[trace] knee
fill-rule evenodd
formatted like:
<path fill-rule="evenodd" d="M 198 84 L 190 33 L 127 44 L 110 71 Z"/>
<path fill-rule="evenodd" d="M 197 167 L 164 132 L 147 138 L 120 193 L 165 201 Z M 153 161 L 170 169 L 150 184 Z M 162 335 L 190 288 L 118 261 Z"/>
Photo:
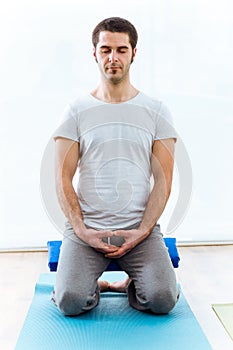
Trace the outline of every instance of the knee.
<path fill-rule="evenodd" d="M 82 304 L 83 304 L 78 295 L 75 294 L 77 293 L 73 293 L 70 291 L 65 291 L 62 293 L 55 293 L 55 298 L 56 304 L 58 308 L 64 315 L 69 316 L 75 316 L 80 314 L 82 309 Z"/>
<path fill-rule="evenodd" d="M 55 302 L 58 308 L 61 312 L 63 314 L 66 316 L 77 316 L 82 313 L 89 310 L 95 306 L 93 301 L 92 304 L 89 299 L 88 301 L 88 296 L 84 294 L 80 294 L 70 291 L 65 291 L 62 293 L 55 294 Z"/>
<path fill-rule="evenodd" d="M 173 290 L 167 289 L 161 289 L 153 292 L 151 296 L 149 297 L 150 303 L 150 308 L 153 313 L 158 314 L 166 314 L 170 312 L 173 309 L 177 302 L 178 298 L 178 292 Z"/>

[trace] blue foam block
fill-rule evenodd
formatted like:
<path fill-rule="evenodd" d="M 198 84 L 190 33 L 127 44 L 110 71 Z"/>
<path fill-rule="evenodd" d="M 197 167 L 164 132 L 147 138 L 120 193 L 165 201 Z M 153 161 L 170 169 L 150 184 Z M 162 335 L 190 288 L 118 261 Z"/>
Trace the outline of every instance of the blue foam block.
<path fill-rule="evenodd" d="M 48 250 L 48 264 L 50 271 L 56 271 L 58 263 L 60 251 L 60 246 L 61 248 L 62 241 L 49 241 L 47 242 Z M 168 250 L 172 263 L 175 268 L 178 268 L 180 259 L 176 245 L 176 238 L 171 237 L 168 237 L 164 238 L 165 245 L 167 246 Z M 116 263 L 113 259 L 106 270 L 107 271 L 120 271 L 121 269 L 117 263 Z"/>
<path fill-rule="evenodd" d="M 50 300 L 50 294 L 53 289 L 55 281 L 56 273 L 42 274 L 36 286 L 34 297 L 16 345 L 15 350 L 110 350 L 127 350 L 131 349 L 146 350 L 185 350 L 189 349 L 200 350 L 211 350 L 211 347 L 206 338 L 201 328 L 182 293 L 178 302 L 174 309 L 167 315 L 154 315 L 138 311 L 130 307 L 126 295 L 119 293 L 102 293 L 99 304 L 96 308 L 89 312 L 77 317 L 66 317 L 62 315 Z M 103 278 L 112 281 L 124 278 L 123 272 L 105 272 Z"/>

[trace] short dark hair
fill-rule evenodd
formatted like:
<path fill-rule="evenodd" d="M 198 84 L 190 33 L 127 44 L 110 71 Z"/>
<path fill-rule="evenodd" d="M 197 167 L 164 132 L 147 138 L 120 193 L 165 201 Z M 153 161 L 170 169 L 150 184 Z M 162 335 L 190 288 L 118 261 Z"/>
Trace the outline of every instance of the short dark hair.
<path fill-rule="evenodd" d="M 112 32 L 127 33 L 129 36 L 129 40 L 133 50 L 135 48 L 137 44 L 138 36 L 136 29 L 128 20 L 118 17 L 111 17 L 106 19 L 105 19 L 98 24 L 95 28 L 92 33 L 92 42 L 94 47 L 96 47 L 99 41 L 99 35 L 101 31 L 107 31 Z"/>

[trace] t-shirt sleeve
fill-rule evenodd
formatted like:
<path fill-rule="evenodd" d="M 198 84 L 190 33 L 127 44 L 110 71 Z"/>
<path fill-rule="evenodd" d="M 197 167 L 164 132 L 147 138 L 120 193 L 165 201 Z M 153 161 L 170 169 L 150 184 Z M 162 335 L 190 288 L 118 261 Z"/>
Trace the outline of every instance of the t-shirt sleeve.
<path fill-rule="evenodd" d="M 75 141 L 79 142 L 79 133 L 78 128 L 77 117 L 74 116 L 74 112 L 69 104 L 66 108 L 62 118 L 60 124 L 57 128 L 53 134 L 53 137 L 54 141 L 57 137 L 61 137 L 69 139 Z"/>
<path fill-rule="evenodd" d="M 171 113 L 167 107 L 162 103 L 161 104 L 160 109 L 157 115 L 156 123 L 156 127 L 154 140 L 159 140 L 161 139 L 174 138 L 176 141 L 178 136 L 173 124 L 173 119 Z"/>

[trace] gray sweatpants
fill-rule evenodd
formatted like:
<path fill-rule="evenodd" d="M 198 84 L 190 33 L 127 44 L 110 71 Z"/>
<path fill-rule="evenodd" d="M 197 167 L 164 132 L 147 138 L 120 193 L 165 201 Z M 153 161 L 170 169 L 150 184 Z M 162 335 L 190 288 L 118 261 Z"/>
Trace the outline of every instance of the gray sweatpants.
<path fill-rule="evenodd" d="M 179 293 L 177 286 L 175 273 L 158 224 L 153 230 L 150 236 L 143 241 L 125 255 L 117 260 L 122 269 L 127 273 L 132 280 L 127 289 L 129 304 L 138 310 L 151 312 L 157 314 L 166 314 L 174 307 L 178 299 Z M 66 315 L 73 316 L 92 309 L 98 304 L 100 294 L 97 282 L 98 279 L 108 266 L 111 260 L 105 257 L 103 253 L 98 252 L 78 238 L 71 227 L 67 225 L 63 240 L 59 261 L 53 300 L 61 312 Z M 137 228 L 138 224 L 126 229 Z"/>

